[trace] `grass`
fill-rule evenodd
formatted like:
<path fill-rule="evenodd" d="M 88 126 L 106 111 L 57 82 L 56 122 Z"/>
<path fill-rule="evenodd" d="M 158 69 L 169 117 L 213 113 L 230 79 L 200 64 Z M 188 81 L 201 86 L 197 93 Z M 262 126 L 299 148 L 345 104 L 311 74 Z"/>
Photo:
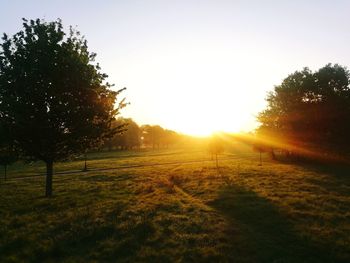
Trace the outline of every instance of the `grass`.
<path fill-rule="evenodd" d="M 164 150 L 158 151 L 97 153 L 89 155 L 88 167 L 92 169 L 99 168 L 117 168 L 109 170 L 96 170 L 86 173 L 61 174 L 54 176 L 54 198 L 44 198 L 44 176 L 28 177 L 44 171 L 43 163 L 17 164 L 9 169 L 9 180 L 0 184 L 0 262 L 205 262 L 350 262 L 350 178 L 347 168 L 336 169 L 314 165 L 300 165 L 274 162 L 264 156 L 263 166 L 258 166 L 258 154 L 250 152 L 248 148 L 226 152 L 221 158 L 219 172 L 206 152 L 200 149 L 190 150 Z M 56 164 L 56 171 L 82 170 L 83 160 Z M 147 164 L 172 163 L 152 167 Z M 135 165 L 139 167 L 125 169 L 119 168 Z M 189 164 L 180 162 L 200 160 Z"/>

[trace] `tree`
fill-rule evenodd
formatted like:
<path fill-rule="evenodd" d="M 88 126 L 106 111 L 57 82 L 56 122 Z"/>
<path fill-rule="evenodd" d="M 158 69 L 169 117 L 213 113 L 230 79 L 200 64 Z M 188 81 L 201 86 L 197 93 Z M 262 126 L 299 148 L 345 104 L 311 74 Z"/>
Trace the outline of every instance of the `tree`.
<path fill-rule="evenodd" d="M 128 149 L 139 148 L 140 148 L 141 142 L 141 132 L 140 128 L 136 122 L 129 118 L 130 119 L 125 119 L 126 125 L 127 123 L 126 127 L 127 131 L 125 132 L 126 140 L 126 145 Z"/>
<path fill-rule="evenodd" d="M 123 118 L 119 118 L 115 120 L 114 120 L 111 125 L 111 128 L 119 130 L 119 133 L 115 134 L 111 137 L 107 138 L 104 142 L 104 144 L 100 147 L 103 148 L 107 147 L 108 151 L 110 151 L 115 147 L 119 147 L 120 143 L 121 143 L 120 139 L 122 134 L 126 131 L 126 125 Z"/>
<path fill-rule="evenodd" d="M 2 146 L 0 149 L 0 166 L 1 164 L 4 168 L 4 178 L 6 181 L 7 177 L 7 166 L 11 164 L 17 160 L 17 156 L 16 152 L 11 146 L 7 145 L 8 146 Z"/>
<path fill-rule="evenodd" d="M 145 144 L 146 145 L 151 146 L 153 150 L 157 147 L 158 150 L 160 146 L 164 135 L 165 130 L 160 126 L 158 125 L 150 126 L 152 125 L 145 125 L 143 126 L 142 127 L 143 141 Z"/>
<path fill-rule="evenodd" d="M 253 145 L 252 143 L 253 149 L 253 151 L 259 152 L 259 166 L 262 166 L 262 153 L 266 153 L 267 152 L 271 154 L 272 159 L 275 159 L 275 156 L 273 150 L 269 144 L 263 141 L 259 140 L 256 137 L 254 141 L 253 139 Z"/>
<path fill-rule="evenodd" d="M 14 147 L 9 140 L 9 134 L 7 130 L 0 124 L 0 163 L 4 168 L 4 178 L 6 181 L 7 177 L 7 166 L 16 161 L 17 159 L 17 152 Z"/>
<path fill-rule="evenodd" d="M 179 138 L 180 136 L 176 132 L 171 130 L 165 129 L 164 131 L 164 135 L 162 139 L 162 145 L 163 143 L 164 147 L 169 148 L 169 146 L 173 146 L 175 144 L 179 142 Z"/>
<path fill-rule="evenodd" d="M 136 148 L 139 148 L 141 143 L 141 132 L 140 128 L 136 122 L 135 122 L 130 118 L 121 118 L 122 117 L 119 118 L 113 122 L 113 126 L 116 127 L 122 131 L 118 134 L 109 139 L 105 142 L 105 146 L 107 146 L 109 151 L 111 151 L 113 147 L 117 147 L 119 149 L 124 150 Z"/>
<path fill-rule="evenodd" d="M 273 91 L 269 93 L 267 98 L 268 106 L 264 111 L 259 114 L 258 119 L 261 124 L 258 130 L 258 134 L 270 138 L 271 143 L 286 149 L 287 151 L 295 154 L 296 149 L 304 149 L 316 147 L 320 150 L 326 151 L 330 149 L 337 150 L 344 150 L 350 146 L 350 138 L 348 135 L 350 132 L 350 101 L 349 72 L 346 68 L 341 66 L 329 64 L 315 72 L 305 68 L 301 71 L 297 71 L 283 80 L 282 84 L 275 87 Z"/>
<path fill-rule="evenodd" d="M 216 167 L 219 168 L 218 159 L 218 155 L 222 153 L 224 150 L 224 142 L 222 138 L 218 135 L 214 135 L 210 138 L 209 145 L 209 152 L 212 154 L 212 160 L 215 155 Z"/>
<path fill-rule="evenodd" d="M 154 147 L 153 139 L 152 126 L 147 124 L 141 126 L 141 131 L 142 137 L 141 135 L 142 141 L 142 143 L 144 147 Z"/>
<path fill-rule="evenodd" d="M 141 132 L 142 142 L 143 146 L 147 147 L 151 147 L 154 151 L 155 148 L 159 149 L 161 147 L 168 148 L 173 145 L 180 142 L 180 140 L 182 136 L 174 131 L 166 129 L 165 129 L 158 125 L 144 125 L 140 128 Z"/>
<path fill-rule="evenodd" d="M 71 28 L 68 34 L 64 33 L 61 21 L 47 22 L 38 19 L 28 21 L 23 19 L 23 29 L 10 38 L 5 33 L 0 44 L 0 114 L 1 122 L 10 132 L 11 140 L 28 157 L 44 161 L 47 169 L 46 178 L 46 196 L 52 196 L 52 179 L 54 162 L 67 159 L 76 154 L 82 154 L 88 149 L 96 146 L 104 139 L 119 131 L 111 128 L 111 123 L 124 105 L 124 100 L 121 100 L 116 108 L 114 106 L 117 96 L 123 89 L 116 91 L 111 90 L 111 85 L 105 82 L 107 75 L 100 72 L 99 64 L 94 63 L 96 54 L 88 52 L 87 42 L 79 33 Z"/>

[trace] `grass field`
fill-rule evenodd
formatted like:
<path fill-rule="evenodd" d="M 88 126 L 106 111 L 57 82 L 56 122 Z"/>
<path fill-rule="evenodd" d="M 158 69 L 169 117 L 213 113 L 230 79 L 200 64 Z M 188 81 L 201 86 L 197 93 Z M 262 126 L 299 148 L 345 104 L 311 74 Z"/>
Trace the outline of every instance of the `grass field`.
<path fill-rule="evenodd" d="M 0 262 L 187 262 L 350 262 L 350 174 L 348 169 L 312 165 L 274 162 L 264 155 L 263 165 L 259 167 L 258 156 L 247 148 L 240 147 L 226 152 L 220 158 L 218 171 L 206 151 L 199 149 L 128 152 L 111 152 L 90 154 L 88 164 L 89 172 L 79 172 L 83 167 L 82 159 L 55 165 L 55 172 L 74 171 L 54 175 L 54 198 L 44 198 L 44 167 L 42 163 L 12 165 L 9 169 L 8 181 L 0 183 Z"/>

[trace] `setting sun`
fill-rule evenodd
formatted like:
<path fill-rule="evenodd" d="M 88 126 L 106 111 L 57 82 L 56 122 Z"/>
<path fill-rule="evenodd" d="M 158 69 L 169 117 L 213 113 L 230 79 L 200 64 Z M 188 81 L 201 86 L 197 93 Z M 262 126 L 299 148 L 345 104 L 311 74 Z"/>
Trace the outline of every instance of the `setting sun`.
<path fill-rule="evenodd" d="M 262 59 L 256 60 L 254 65 L 250 65 L 254 55 L 245 56 L 227 46 L 222 46 L 218 43 L 206 44 L 196 49 L 197 42 L 186 45 L 177 46 L 167 45 L 161 46 L 152 52 L 136 56 L 126 65 L 140 73 L 137 79 L 126 74 L 130 88 L 127 93 L 133 98 L 131 102 L 132 106 L 125 110 L 126 115 L 134 116 L 137 121 L 149 123 L 158 123 L 168 128 L 193 135 L 207 135 L 219 130 L 234 132 L 251 130 L 256 127 L 256 115 L 263 107 L 265 103 L 262 99 L 266 91 L 262 89 L 257 89 L 260 85 L 267 86 L 270 80 L 262 69 L 257 73 L 256 78 L 251 78 L 246 70 L 250 67 L 259 70 L 262 66 Z M 142 61 L 147 61 L 147 65 L 138 64 L 137 60 L 141 55 Z M 117 69 L 123 73 L 127 68 L 124 64 L 122 68 Z M 142 87 L 142 89 L 133 89 L 133 87 Z M 150 98 L 146 101 L 142 100 L 146 97 Z"/>

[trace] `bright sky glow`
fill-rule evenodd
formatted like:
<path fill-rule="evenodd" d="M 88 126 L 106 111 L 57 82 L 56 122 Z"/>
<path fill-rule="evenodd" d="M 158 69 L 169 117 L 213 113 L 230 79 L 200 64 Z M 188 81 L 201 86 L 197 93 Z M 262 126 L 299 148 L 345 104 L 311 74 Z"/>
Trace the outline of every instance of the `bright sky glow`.
<path fill-rule="evenodd" d="M 296 0 L 298 1 L 270 0 L 263 1 L 187 0 L 170 1 L 165 0 L 89 1 L 35 1 L 1 0 L 0 31 L 12 34 L 21 29 L 21 18 L 44 18 L 49 21 L 60 17 L 65 25 L 77 25 L 79 30 L 88 38 L 90 50 L 97 53 L 97 60 L 104 71 L 110 76 L 109 81 L 120 88 L 125 86 L 129 89 L 124 94 L 132 104 L 122 112 L 123 116 L 132 118 L 140 124 L 158 124 L 166 128 L 195 135 L 206 135 L 219 130 L 233 132 L 250 130 L 256 127 L 255 116 L 265 105 L 266 92 L 270 90 L 289 74 L 306 66 L 316 69 L 330 62 L 348 66 L 350 59 L 350 15 L 350 1 Z"/>

